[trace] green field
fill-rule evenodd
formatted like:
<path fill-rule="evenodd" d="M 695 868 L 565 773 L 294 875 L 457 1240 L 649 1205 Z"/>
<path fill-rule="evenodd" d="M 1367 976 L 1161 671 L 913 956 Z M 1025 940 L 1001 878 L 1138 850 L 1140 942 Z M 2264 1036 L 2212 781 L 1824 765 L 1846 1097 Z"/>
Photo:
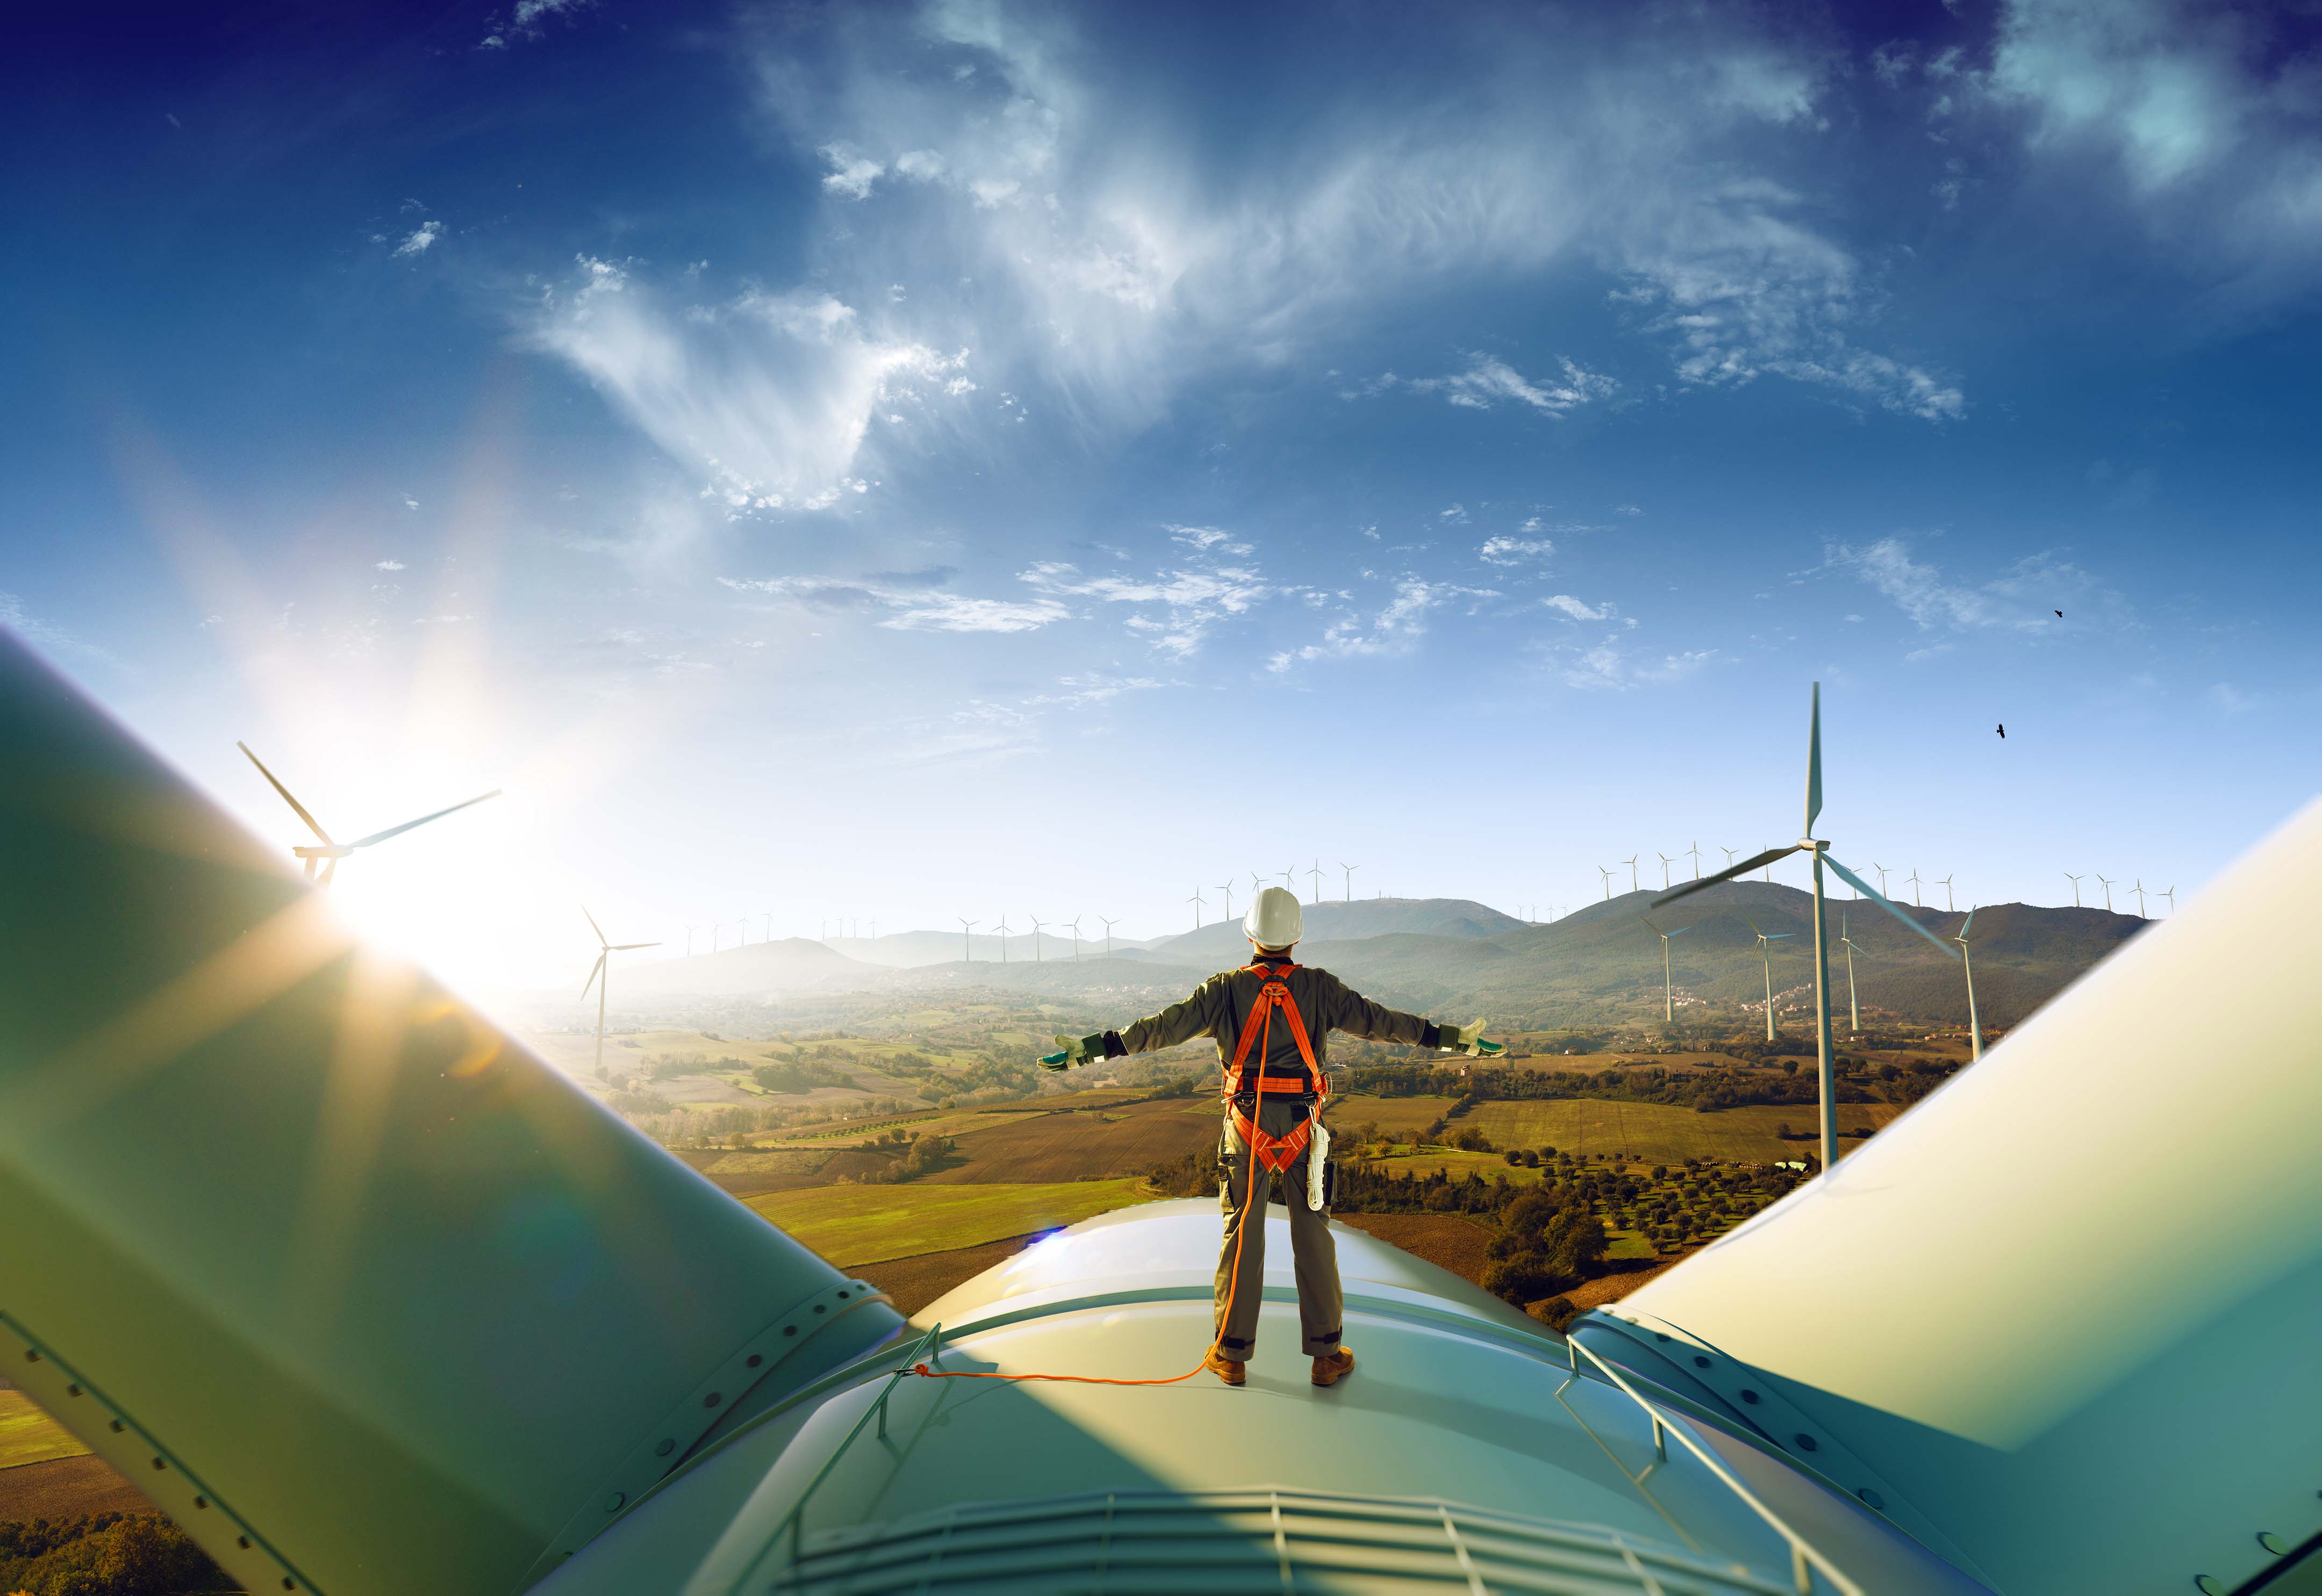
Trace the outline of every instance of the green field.
<path fill-rule="evenodd" d="M 1764 1163 L 1799 1159 L 1813 1142 L 1784 1142 L 1776 1135 L 1777 1126 L 1787 1123 L 1795 1133 L 1814 1132 L 1818 1121 L 1815 1105 L 1756 1105 L 1705 1114 L 1685 1108 L 1591 1099 L 1486 1102 L 1456 1121 L 1454 1128 L 1473 1126 L 1502 1148 L 1550 1146 L 1577 1154 L 1624 1152 L 1645 1163 L 1668 1163 L 1693 1157 Z M 1836 1116 L 1841 1131 L 1885 1126 L 1899 1112 L 1892 1104 L 1839 1104 Z M 1369 1117 L 1367 1101 L 1347 1117 L 1355 1122 Z M 1851 1140 L 1840 1144 L 1846 1152 L 1861 1144 Z"/>
<path fill-rule="evenodd" d="M 0 1469 L 86 1455 L 89 1450 L 59 1427 L 20 1391 L 0 1389 Z"/>
<path fill-rule="evenodd" d="M 804 1245 L 846 1267 L 933 1252 L 952 1250 L 1065 1225 L 1149 1199 L 1141 1177 L 1053 1183 L 819 1187 L 749 1198 L 746 1205 Z"/>

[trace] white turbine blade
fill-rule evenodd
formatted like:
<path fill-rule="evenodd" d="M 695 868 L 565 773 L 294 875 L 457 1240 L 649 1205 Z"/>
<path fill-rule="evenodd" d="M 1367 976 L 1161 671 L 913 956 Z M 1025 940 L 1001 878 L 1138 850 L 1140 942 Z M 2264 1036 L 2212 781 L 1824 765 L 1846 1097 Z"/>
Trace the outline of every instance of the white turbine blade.
<path fill-rule="evenodd" d="M 1869 887 L 1858 876 L 1825 852 L 1823 860 L 1839 877 L 1883 907 L 1903 924 L 1931 944 L 1950 956 L 1959 956 L 1956 952 L 1884 896 Z"/>
<path fill-rule="evenodd" d="M 1959 935 L 1960 939 L 1964 940 L 1967 936 L 1977 909 L 1972 906 Z"/>
<path fill-rule="evenodd" d="M 1651 900 L 1653 907 L 1661 907 L 1688 895 L 1762 867 L 1801 850 L 1797 844 L 1768 851 L 1715 874 L 1684 885 L 1659 895 Z"/>
<path fill-rule="evenodd" d="M 258 769 L 278 793 L 317 837 L 326 845 L 336 846 L 334 843 L 303 806 L 244 743 L 238 741 L 237 745 Z"/>
<path fill-rule="evenodd" d="M 1811 836 L 1815 820 L 1823 806 L 1821 747 L 1819 716 L 1819 685 L 1817 681 L 1813 685 L 1810 715 L 1810 745 L 1805 800 L 1805 825 L 1803 835 Z"/>
<path fill-rule="evenodd" d="M 1787 939 L 1793 937 L 1797 934 L 1765 934 L 1767 941 Z"/>
<path fill-rule="evenodd" d="M 607 944 L 607 940 L 604 936 L 601 929 L 594 920 L 592 916 L 582 905 L 584 916 L 589 921 L 594 933 L 598 935 L 601 946 Z"/>
<path fill-rule="evenodd" d="M 658 941 L 650 943 L 632 944 L 617 944 L 608 947 L 607 951 L 632 951 L 663 944 Z"/>
<path fill-rule="evenodd" d="M 599 958 L 592 968 L 591 973 L 580 996 L 583 1001 L 589 991 L 595 984 L 599 977 L 604 971 L 608 954 L 601 953 Z"/>
<path fill-rule="evenodd" d="M 372 834 L 348 844 L 353 848 L 361 848 L 374 844 L 467 807 L 500 796 L 500 789 L 489 792 L 418 818 Z"/>

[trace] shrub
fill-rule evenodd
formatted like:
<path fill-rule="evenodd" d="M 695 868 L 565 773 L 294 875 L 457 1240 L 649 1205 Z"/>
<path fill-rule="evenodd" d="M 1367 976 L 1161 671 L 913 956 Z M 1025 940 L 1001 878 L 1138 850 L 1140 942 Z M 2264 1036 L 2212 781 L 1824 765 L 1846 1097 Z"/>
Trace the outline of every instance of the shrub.
<path fill-rule="evenodd" d="M 1527 1310 L 1531 1316 L 1541 1320 L 1560 1333 L 1564 1332 L 1581 1311 L 1568 1297 L 1559 1295 L 1546 1301 L 1535 1303 Z"/>
<path fill-rule="evenodd" d="M 225 1574 L 180 1529 L 159 1513 L 107 1513 L 69 1519 L 0 1522 L 0 1587 L 34 1596 L 171 1596 L 175 1592 L 222 1591 L 233 1588 Z"/>

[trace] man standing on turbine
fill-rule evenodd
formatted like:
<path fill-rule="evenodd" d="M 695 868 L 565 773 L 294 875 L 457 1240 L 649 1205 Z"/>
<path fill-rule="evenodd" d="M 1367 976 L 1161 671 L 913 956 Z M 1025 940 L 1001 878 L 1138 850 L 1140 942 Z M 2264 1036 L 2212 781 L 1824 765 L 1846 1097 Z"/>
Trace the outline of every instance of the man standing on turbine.
<path fill-rule="evenodd" d="M 1225 1072 L 1220 1195 L 1225 1229 L 1214 1288 L 1217 1335 L 1204 1364 L 1230 1387 L 1243 1384 L 1262 1307 L 1266 1203 L 1276 1176 L 1284 1180 L 1305 1353 L 1312 1359 L 1312 1383 L 1328 1387 L 1352 1369 L 1353 1356 L 1340 1343 L 1343 1298 L 1329 1224 L 1328 1135 L 1318 1116 L 1330 1085 L 1323 1064 L 1329 1031 L 1487 1058 L 1501 1055 L 1504 1045 L 1482 1039 L 1482 1024 L 1443 1026 L 1363 999 L 1328 971 L 1296 965 L 1290 956 L 1303 930 L 1300 903 L 1292 890 L 1269 886 L 1251 904 L 1243 923 L 1254 953 L 1251 964 L 1211 977 L 1187 999 L 1120 1031 L 1056 1038 L 1063 1050 L 1039 1060 L 1049 1069 L 1170 1048 L 1200 1035 L 1213 1037 Z"/>

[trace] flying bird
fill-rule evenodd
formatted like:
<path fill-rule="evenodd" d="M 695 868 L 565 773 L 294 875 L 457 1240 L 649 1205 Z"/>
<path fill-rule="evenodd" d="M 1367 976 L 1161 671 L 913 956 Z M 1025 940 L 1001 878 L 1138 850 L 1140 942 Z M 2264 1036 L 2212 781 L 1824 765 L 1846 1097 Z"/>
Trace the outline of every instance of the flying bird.
<path fill-rule="evenodd" d="M 1997 734 L 2002 740 L 2006 740 L 2006 734 L 2004 723 L 1999 723 L 1997 728 Z"/>
<path fill-rule="evenodd" d="M 2053 612 L 2058 618 L 2062 618 L 2063 613 L 2060 608 Z"/>

